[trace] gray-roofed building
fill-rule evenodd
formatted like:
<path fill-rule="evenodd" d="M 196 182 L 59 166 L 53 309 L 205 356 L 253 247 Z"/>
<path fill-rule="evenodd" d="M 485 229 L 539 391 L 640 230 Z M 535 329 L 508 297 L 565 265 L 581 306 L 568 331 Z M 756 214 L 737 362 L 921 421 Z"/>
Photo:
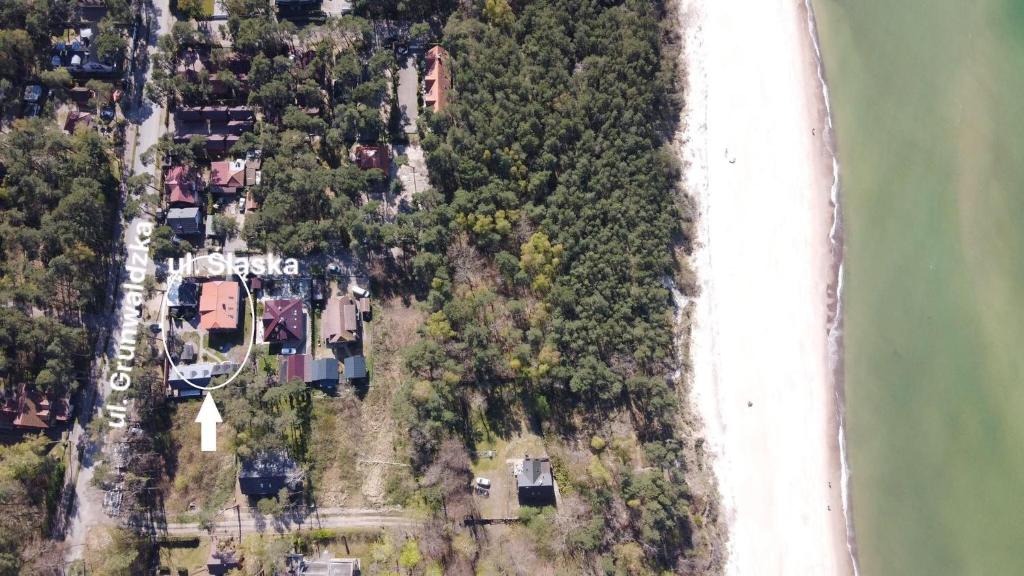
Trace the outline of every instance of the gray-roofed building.
<path fill-rule="evenodd" d="M 221 363 L 204 363 L 187 365 L 182 363 L 168 367 L 167 376 L 167 396 L 175 398 L 193 398 L 202 396 L 206 392 L 194 386 L 208 387 L 214 377 L 229 375 L 235 372 L 239 367 L 238 363 L 228 362 Z"/>
<path fill-rule="evenodd" d="M 339 363 L 337 359 L 333 358 L 313 359 L 310 355 L 300 354 L 281 356 L 279 362 L 279 375 L 282 383 L 294 380 L 301 380 L 308 385 L 334 390 L 337 386 L 339 379 Z"/>
<path fill-rule="evenodd" d="M 198 207 L 192 207 L 188 208 L 171 208 L 167 214 L 166 223 L 174 232 L 177 236 L 194 236 L 203 232 L 203 219 Z"/>
<path fill-rule="evenodd" d="M 330 552 L 324 552 L 318 559 L 307 559 L 304 555 L 294 554 L 288 556 L 286 562 L 288 569 L 288 573 L 297 576 L 357 576 L 361 574 L 361 566 L 358 558 L 334 558 Z"/>
<path fill-rule="evenodd" d="M 175 277 L 168 285 L 166 296 L 168 309 L 171 315 L 176 316 L 190 315 L 195 312 L 198 305 L 199 297 L 199 285 L 193 282 L 182 281 L 179 277 Z"/>
<path fill-rule="evenodd" d="M 274 496 L 278 494 L 282 488 L 286 488 L 293 493 L 302 489 L 302 473 L 295 461 L 282 452 L 264 452 L 242 461 L 238 476 L 240 489 L 243 494 L 257 497 Z"/>
<path fill-rule="evenodd" d="M 553 478 L 549 458 L 531 458 L 527 456 L 522 460 L 522 465 L 517 474 L 518 497 L 520 505 L 542 506 L 555 504 L 555 496 Z"/>
<path fill-rule="evenodd" d="M 347 381 L 360 380 L 366 378 L 367 372 L 365 358 L 361 355 L 345 357 L 344 362 L 344 376 Z"/>
<path fill-rule="evenodd" d="M 316 387 L 333 389 L 337 387 L 339 379 L 339 363 L 337 359 L 333 358 L 325 358 L 310 361 L 310 365 L 306 372 L 306 383 Z"/>
<path fill-rule="evenodd" d="M 206 363 L 202 364 L 168 366 L 167 377 L 167 396 L 175 398 L 192 398 L 202 396 L 204 392 L 192 385 L 205 387 L 210 383 L 213 373 L 211 364 Z"/>

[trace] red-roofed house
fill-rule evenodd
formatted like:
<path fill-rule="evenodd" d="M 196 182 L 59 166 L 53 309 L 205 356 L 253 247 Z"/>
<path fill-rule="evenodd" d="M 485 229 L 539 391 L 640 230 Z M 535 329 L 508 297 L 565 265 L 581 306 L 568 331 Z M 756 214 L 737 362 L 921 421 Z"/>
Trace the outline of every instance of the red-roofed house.
<path fill-rule="evenodd" d="M 223 194 L 235 194 L 245 185 L 246 169 L 246 163 L 244 159 L 237 160 L 228 160 L 215 162 L 211 163 L 210 182 L 211 189 L 214 193 Z"/>
<path fill-rule="evenodd" d="M 367 170 L 376 168 L 388 173 L 390 169 L 390 153 L 386 145 L 376 145 L 374 146 L 357 146 L 355 150 L 355 162 L 360 169 Z"/>
<path fill-rule="evenodd" d="M 169 203 L 171 207 L 193 207 L 199 204 L 200 181 L 197 175 L 186 166 L 171 166 L 166 175 L 164 182 L 165 190 L 169 197 Z"/>
<path fill-rule="evenodd" d="M 307 355 L 303 354 L 294 354 L 296 355 L 281 356 L 279 362 L 279 367 L 280 383 L 284 384 L 296 380 L 305 382 L 306 376 Z"/>
<path fill-rule="evenodd" d="M 70 406 L 67 398 L 50 399 L 32 387 L 22 384 L 16 394 L 7 395 L 0 400 L 0 429 L 13 429 L 27 431 L 44 431 L 54 425 L 66 423 L 70 420 Z"/>
<path fill-rule="evenodd" d="M 212 281 L 202 285 L 199 307 L 200 313 L 200 327 L 209 331 L 222 330 L 232 330 L 237 329 L 239 322 L 239 284 L 234 281 Z"/>
<path fill-rule="evenodd" d="M 437 113 L 447 105 L 447 93 L 450 87 L 451 80 L 448 68 L 449 60 L 447 52 L 440 46 L 435 46 L 426 53 L 427 71 L 425 78 L 424 95 L 424 103 Z"/>
<path fill-rule="evenodd" d="M 302 341 L 305 334 L 305 319 L 301 299 L 291 300 L 269 300 L 265 302 L 264 312 L 262 317 L 264 341 L 276 343 Z"/>

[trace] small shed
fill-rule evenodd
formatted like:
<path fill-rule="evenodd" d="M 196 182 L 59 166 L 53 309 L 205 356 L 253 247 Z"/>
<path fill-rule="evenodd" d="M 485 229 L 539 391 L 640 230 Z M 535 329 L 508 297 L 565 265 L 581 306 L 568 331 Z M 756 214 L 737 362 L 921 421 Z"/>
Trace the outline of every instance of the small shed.
<path fill-rule="evenodd" d="M 360 355 L 346 357 L 344 360 L 344 376 L 347 381 L 360 380 L 366 378 L 367 374 L 366 364 L 364 356 Z"/>

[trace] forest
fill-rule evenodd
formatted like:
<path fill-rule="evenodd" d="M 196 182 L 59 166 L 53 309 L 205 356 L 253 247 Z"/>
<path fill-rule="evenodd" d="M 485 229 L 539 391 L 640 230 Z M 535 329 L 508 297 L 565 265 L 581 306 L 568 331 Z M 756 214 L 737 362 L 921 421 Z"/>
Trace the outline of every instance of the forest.
<path fill-rule="evenodd" d="M 110 143 L 94 131 L 80 131 L 71 137 L 58 130 L 51 120 L 18 120 L 0 138 L 0 168 L 3 174 L 0 197 L 0 298 L 6 304 L 0 308 L 0 392 L 15 394 L 23 383 L 54 399 L 74 394 L 90 363 L 93 350 L 87 327 L 95 325 L 103 306 L 109 267 L 111 262 L 118 187 Z M 0 447 L 0 506 L 6 511 L 0 521 L 0 574 L 43 572 L 56 561 L 55 543 L 45 539 L 63 481 L 62 444 L 42 435 Z"/>
<path fill-rule="evenodd" d="M 494 426 L 522 414 L 536 431 L 574 449 L 554 458 L 563 492 L 571 494 L 567 529 L 543 514 L 529 521 L 550 528 L 540 555 L 558 567 L 566 555 L 594 572 L 640 574 L 665 570 L 696 571 L 699 564 L 701 512 L 694 512 L 687 484 L 686 440 L 677 428 L 682 395 L 672 374 L 679 364 L 674 355 L 671 283 L 692 294 L 692 273 L 675 254 L 691 248 L 693 211 L 686 197 L 676 187 L 678 169 L 671 143 L 682 95 L 675 63 L 677 39 L 660 3 L 551 0 L 512 3 L 488 0 L 476 9 L 457 9 L 446 23 L 442 42 L 452 58 L 453 96 L 446 110 L 420 118 L 433 192 L 418 195 L 417 211 L 387 225 L 379 236 L 404 247 L 431 311 L 420 342 L 406 353 L 413 464 L 423 474 L 442 459 L 447 440 L 457 436 L 472 453 L 476 438 L 469 406 L 481 396 Z M 631 428 L 641 448 L 639 456 L 606 450 L 606 436 L 624 422 Z M 451 564 L 452 573 L 471 572 L 472 561 Z M 594 452 L 588 463 L 579 453 Z"/>

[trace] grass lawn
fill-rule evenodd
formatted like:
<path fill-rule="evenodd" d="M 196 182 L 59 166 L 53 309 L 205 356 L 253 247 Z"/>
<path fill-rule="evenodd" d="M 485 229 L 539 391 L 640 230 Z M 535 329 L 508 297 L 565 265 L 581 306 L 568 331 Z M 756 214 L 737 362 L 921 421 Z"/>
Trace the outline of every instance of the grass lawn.
<path fill-rule="evenodd" d="M 165 490 L 165 508 L 168 518 L 172 521 L 180 520 L 185 521 L 196 520 L 199 512 L 216 513 L 234 498 L 235 478 L 234 456 L 227 447 L 233 439 L 230 427 L 220 426 L 217 452 L 200 452 L 199 426 L 194 422 L 200 404 L 196 402 L 183 402 L 174 406 L 171 434 L 174 456 L 171 475 L 167 480 L 168 485 Z"/>
<path fill-rule="evenodd" d="M 195 574 L 206 571 L 206 563 L 210 549 L 210 542 L 208 536 L 201 536 L 197 547 L 160 546 L 159 551 L 159 566 L 170 569 L 171 575 L 178 574 L 178 570 L 187 570 L 189 574 Z"/>
<path fill-rule="evenodd" d="M 202 11 L 204 16 L 208 18 L 212 18 L 215 8 L 215 0 L 202 0 Z"/>

